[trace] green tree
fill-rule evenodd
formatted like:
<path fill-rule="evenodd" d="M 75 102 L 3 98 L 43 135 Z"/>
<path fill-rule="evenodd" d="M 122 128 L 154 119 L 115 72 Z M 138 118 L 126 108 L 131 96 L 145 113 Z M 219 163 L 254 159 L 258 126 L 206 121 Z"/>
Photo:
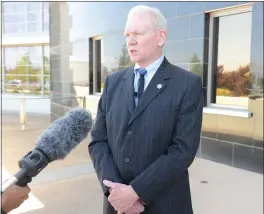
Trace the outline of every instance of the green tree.
<path fill-rule="evenodd" d="M 40 89 L 41 91 L 41 86 L 32 86 L 34 87 L 29 86 L 29 89 L 27 85 L 29 83 L 41 84 L 41 66 L 35 67 L 33 67 L 32 63 L 28 55 L 23 55 L 16 63 L 16 67 L 8 71 L 6 78 L 8 81 L 9 82 L 13 80 L 21 80 L 21 84 L 23 85 L 15 86 L 15 88 L 18 90 L 22 90 L 26 89 L 39 91 Z M 14 87 L 12 86 L 11 86 L 7 88 L 13 89 Z"/>
<path fill-rule="evenodd" d="M 189 61 L 190 65 L 190 71 L 200 76 L 201 76 L 201 64 L 199 59 L 197 55 L 196 54 L 195 52 L 194 54 L 191 58 L 190 63 Z"/>

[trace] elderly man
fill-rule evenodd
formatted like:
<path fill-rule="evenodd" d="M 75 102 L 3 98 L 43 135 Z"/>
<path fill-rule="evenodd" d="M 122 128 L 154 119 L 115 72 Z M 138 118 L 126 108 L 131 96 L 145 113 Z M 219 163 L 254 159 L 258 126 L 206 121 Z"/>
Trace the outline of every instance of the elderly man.
<path fill-rule="evenodd" d="M 97 116 L 94 128 L 92 132 L 92 140 L 88 147 L 90 155 L 105 196 L 104 205 L 104 214 L 113 214 L 117 213 L 134 214 L 142 213 L 151 214 L 193 214 L 190 191 L 188 169 L 195 157 L 199 145 L 202 120 L 203 102 L 203 96 L 201 78 L 194 74 L 174 65 L 170 64 L 163 54 L 162 49 L 166 40 L 166 20 L 158 9 L 144 6 L 138 6 L 131 9 L 128 15 L 125 31 L 129 55 L 135 65 L 107 77 L 104 90 L 99 102 Z"/>

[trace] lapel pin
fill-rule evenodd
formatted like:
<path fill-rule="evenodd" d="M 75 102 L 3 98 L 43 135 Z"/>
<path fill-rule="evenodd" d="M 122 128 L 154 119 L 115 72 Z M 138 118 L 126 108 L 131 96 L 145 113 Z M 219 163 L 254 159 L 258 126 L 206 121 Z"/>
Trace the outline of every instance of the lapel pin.
<path fill-rule="evenodd" d="M 159 89 L 163 88 L 162 87 L 162 84 L 158 84 L 157 87 Z"/>

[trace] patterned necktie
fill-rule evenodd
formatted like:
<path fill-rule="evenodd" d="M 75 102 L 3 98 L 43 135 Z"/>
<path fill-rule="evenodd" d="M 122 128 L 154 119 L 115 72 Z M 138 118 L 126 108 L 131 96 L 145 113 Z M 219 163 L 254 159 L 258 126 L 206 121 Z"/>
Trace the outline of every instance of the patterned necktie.
<path fill-rule="evenodd" d="M 144 84 L 145 80 L 144 77 L 147 72 L 148 71 L 144 68 L 140 68 L 135 70 L 140 74 L 140 76 L 138 84 L 138 103 L 143 94 L 144 90 Z"/>

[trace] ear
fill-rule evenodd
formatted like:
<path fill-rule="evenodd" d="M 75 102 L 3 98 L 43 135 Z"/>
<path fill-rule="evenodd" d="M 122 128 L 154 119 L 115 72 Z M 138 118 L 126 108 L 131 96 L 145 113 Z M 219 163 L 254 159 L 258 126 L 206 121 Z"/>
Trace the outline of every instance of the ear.
<path fill-rule="evenodd" d="M 159 47 L 163 47 L 164 43 L 165 45 L 166 37 L 166 31 L 164 30 L 160 30 L 159 38 L 158 45 Z"/>

